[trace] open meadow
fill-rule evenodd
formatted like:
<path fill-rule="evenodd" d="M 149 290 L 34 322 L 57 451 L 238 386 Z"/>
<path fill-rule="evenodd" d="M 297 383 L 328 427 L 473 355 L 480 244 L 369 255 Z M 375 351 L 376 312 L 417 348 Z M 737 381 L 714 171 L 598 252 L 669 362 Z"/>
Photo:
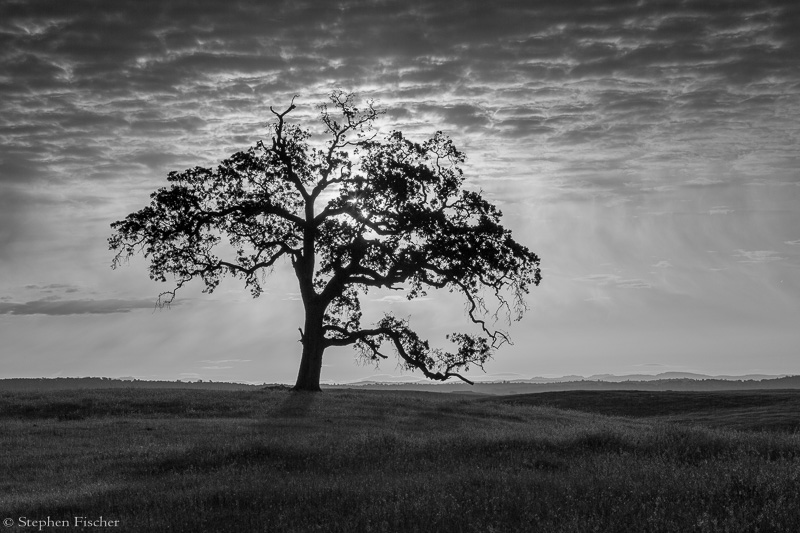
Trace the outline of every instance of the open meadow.
<path fill-rule="evenodd" d="M 800 395 L 799 391 L 697 392 L 570 392 L 496 397 L 427 393 L 329 389 L 319 394 L 272 389 L 250 391 L 102 389 L 0 393 L 0 518 L 14 520 L 8 531 L 37 531 L 36 520 L 69 521 L 71 527 L 43 526 L 42 531 L 74 531 L 74 517 L 117 521 L 115 527 L 86 530 L 199 532 L 294 531 L 545 532 L 800 531 Z"/>

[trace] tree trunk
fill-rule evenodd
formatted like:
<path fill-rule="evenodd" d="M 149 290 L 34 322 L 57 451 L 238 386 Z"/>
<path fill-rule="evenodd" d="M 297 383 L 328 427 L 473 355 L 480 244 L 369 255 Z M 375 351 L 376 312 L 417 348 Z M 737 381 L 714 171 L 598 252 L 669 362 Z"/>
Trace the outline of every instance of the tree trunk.
<path fill-rule="evenodd" d="M 297 380 L 293 390 L 298 391 L 310 391 L 317 392 L 321 391 L 320 384 L 320 379 L 322 364 L 322 358 L 325 347 L 322 325 L 324 311 L 306 307 L 305 327 L 302 337 L 303 350 Z"/>

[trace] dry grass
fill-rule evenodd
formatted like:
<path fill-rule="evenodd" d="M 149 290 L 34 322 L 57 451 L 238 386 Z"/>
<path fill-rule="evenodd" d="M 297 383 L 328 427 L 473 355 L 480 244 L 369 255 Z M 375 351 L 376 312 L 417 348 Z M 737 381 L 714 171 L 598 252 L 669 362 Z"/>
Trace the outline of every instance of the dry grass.
<path fill-rule="evenodd" d="M 800 434 L 786 431 L 748 432 L 675 423 L 656 418 L 622 418 L 542 406 L 423 393 L 331 391 L 315 395 L 272 390 L 258 392 L 103 390 L 0 395 L 1 449 L 0 507 L 7 517 L 68 519 L 75 515 L 120 520 L 120 531 L 676 531 L 800 531 Z"/>

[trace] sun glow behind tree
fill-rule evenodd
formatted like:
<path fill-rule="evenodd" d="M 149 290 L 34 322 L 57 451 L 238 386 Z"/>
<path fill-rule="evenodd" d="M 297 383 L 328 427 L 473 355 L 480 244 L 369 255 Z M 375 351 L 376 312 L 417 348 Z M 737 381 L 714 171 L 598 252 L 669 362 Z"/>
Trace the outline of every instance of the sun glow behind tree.
<path fill-rule="evenodd" d="M 501 313 L 519 320 L 526 308 L 524 295 L 541 280 L 538 257 L 511 237 L 511 232 L 500 225 L 501 213 L 477 192 L 462 189 L 464 156 L 441 131 L 422 143 L 412 142 L 396 131 L 379 141 L 371 128 L 379 113 L 371 102 L 358 109 L 352 96 L 336 90 L 330 98 L 334 111 L 321 104 L 320 115 L 328 140 L 323 149 L 309 146 L 310 132 L 286 121 L 295 104 L 280 113 L 270 108 L 277 120 L 271 127 L 272 139 L 228 158 L 215 169 L 197 167 L 168 175 L 171 185 L 153 193 L 151 205 L 112 225 L 116 233 L 108 241 L 116 253 L 114 265 L 140 252 L 150 261 L 150 278 L 165 283 L 170 275 L 176 278 L 176 288 L 162 293 L 158 303 L 169 306 L 179 289 L 194 278 L 202 280 L 205 292 L 213 292 L 226 274 L 241 279 L 255 298 L 263 292 L 261 273 L 288 258 L 298 280 L 306 318 L 300 332 L 303 351 L 295 390 L 319 390 L 323 353 L 328 347 L 353 345 L 365 360 L 385 359 L 383 344 L 391 345 L 407 369 L 421 371 L 428 379 L 445 380 L 454 377 L 471 382 L 461 374 L 472 366 L 483 367 L 493 350 L 511 341 L 506 333 L 489 325 L 487 315 L 497 319 Z M 411 329 L 409 321 L 387 313 L 372 326 L 363 327 L 360 295 L 377 288 L 405 290 L 408 299 L 424 296 L 429 289 L 456 291 L 466 297 L 468 318 L 480 328 L 481 335 L 455 332 L 447 336 L 458 348 L 453 352 L 432 348 Z M 217 255 L 224 241 L 235 257 L 223 259 Z M 324 192 L 331 197 L 320 211 L 316 207 Z M 497 305 L 492 309 L 483 292 L 488 292 Z"/>

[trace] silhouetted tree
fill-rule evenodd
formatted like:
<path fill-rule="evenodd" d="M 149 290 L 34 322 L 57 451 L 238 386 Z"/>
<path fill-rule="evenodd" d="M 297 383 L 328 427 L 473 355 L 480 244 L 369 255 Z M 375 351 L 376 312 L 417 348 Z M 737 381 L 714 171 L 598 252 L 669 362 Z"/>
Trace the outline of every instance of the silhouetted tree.
<path fill-rule="evenodd" d="M 318 390 L 324 349 L 352 344 L 366 360 L 385 359 L 383 344 L 393 346 L 406 369 L 419 370 L 428 378 L 441 381 L 453 377 L 472 383 L 459 373 L 474 365 L 483 368 L 493 349 L 509 340 L 505 332 L 487 326 L 488 314 L 496 320 L 500 311 L 519 321 L 526 307 L 523 295 L 540 282 L 539 257 L 517 242 L 499 222 L 501 213 L 477 192 L 462 190 L 464 156 L 441 131 L 419 145 L 396 131 L 378 141 L 371 126 L 380 113 L 371 101 L 358 108 L 352 95 L 337 91 L 319 109 L 327 141 L 315 148 L 309 144 L 310 132 L 286 121 L 295 103 L 280 113 L 269 107 L 277 120 L 269 126 L 273 137 L 223 161 L 216 169 L 198 167 L 168 174 L 170 185 L 152 193 L 150 205 L 113 224 L 109 247 L 116 252 L 112 267 L 138 252 L 148 259 L 151 279 L 166 282 L 168 273 L 176 279 L 176 288 L 159 295 L 159 306 L 172 302 L 178 289 L 195 277 L 205 283 L 204 292 L 212 292 L 226 274 L 242 279 L 255 298 L 262 292 L 262 272 L 287 257 L 296 275 L 305 312 L 304 327 L 300 329 L 302 355 L 295 390 Z M 483 330 L 481 335 L 455 333 L 447 336 L 458 347 L 453 353 L 433 348 L 410 329 L 407 320 L 388 314 L 371 327 L 362 327 L 360 295 L 375 287 L 403 290 L 409 299 L 424 295 L 428 288 L 456 290 L 465 296 L 469 318 Z M 498 307 L 487 309 L 487 294 Z M 230 251 L 231 257 L 219 258 L 220 251 Z"/>

